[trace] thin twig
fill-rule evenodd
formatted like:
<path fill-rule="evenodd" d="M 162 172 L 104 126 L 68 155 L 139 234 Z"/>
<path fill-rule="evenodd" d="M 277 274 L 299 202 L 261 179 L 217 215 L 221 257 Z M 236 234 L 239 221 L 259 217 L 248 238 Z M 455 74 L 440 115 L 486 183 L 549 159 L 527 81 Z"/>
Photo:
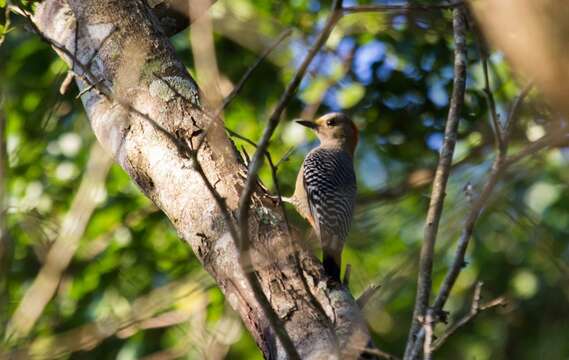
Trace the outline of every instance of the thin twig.
<path fill-rule="evenodd" d="M 503 149 L 498 149 L 504 153 L 508 152 L 507 151 L 507 147 L 509 143 L 510 136 L 514 125 L 517 120 L 519 113 L 524 102 L 529 93 L 533 88 L 533 81 L 529 81 L 524 87 L 518 96 L 514 100 L 509 110 L 509 113 L 504 126 L 505 130 L 503 145 Z"/>
<path fill-rule="evenodd" d="M 47 353 L 49 358 L 60 358 L 75 352 L 91 350 L 94 346 L 126 329 L 135 328 L 181 301 L 187 299 L 206 296 L 207 291 L 213 286 L 211 278 L 203 272 L 199 272 L 190 275 L 183 279 L 171 282 L 133 300 L 128 311 L 119 315 L 100 317 L 89 323 L 67 331 L 48 336 L 49 342 L 43 336 L 11 351 L 5 348 L 0 348 L 0 359 L 39 358 L 46 358 Z M 188 312 L 194 310 L 190 308 Z"/>
<path fill-rule="evenodd" d="M 67 70 L 66 75 L 61 84 L 59 89 L 59 93 L 60 95 L 64 95 L 66 94 L 74 79 L 74 75 L 72 71 L 68 71 Z"/>
<path fill-rule="evenodd" d="M 476 223 L 482 212 L 499 179 L 508 167 L 520 160 L 552 144 L 551 136 L 545 136 L 541 139 L 529 145 L 517 154 L 509 158 L 507 156 L 508 146 L 512 128 L 517 120 L 520 108 L 531 87 L 531 83 L 523 89 L 518 97 L 514 100 L 503 135 L 503 143 L 505 147 L 497 149 L 497 154 L 492 166 L 490 174 L 487 181 L 478 197 L 473 203 L 464 223 L 464 227 L 460 236 L 453 261 L 443 281 L 438 294 L 431 308 L 437 316 L 435 320 L 445 317 L 443 310 L 444 306 L 457 279 L 464 266 L 464 262 L 466 251 Z M 420 331 L 417 335 L 416 340 L 409 358 L 414 359 L 418 354 L 425 336 L 425 331 Z M 568 136 L 567 131 L 563 134 L 557 136 Z"/>
<path fill-rule="evenodd" d="M 431 352 L 435 352 L 437 350 L 455 333 L 462 327 L 466 325 L 473 320 L 483 311 L 496 307 L 506 305 L 507 301 L 505 297 L 501 296 L 494 299 L 484 304 L 481 304 L 481 291 L 483 284 L 481 281 L 476 284 L 471 307 L 469 313 L 447 329 L 436 341 L 434 341 L 431 347 Z"/>
<path fill-rule="evenodd" d="M 275 165 L 276 168 L 278 169 L 283 162 L 287 162 L 290 158 L 291 155 L 296 151 L 296 147 L 295 146 L 291 146 L 287 151 Z"/>
<path fill-rule="evenodd" d="M 248 232 L 249 214 L 249 205 L 257 180 L 257 176 L 261 166 L 271 137 L 279 123 L 282 113 L 294 95 L 308 67 L 320 49 L 324 44 L 328 38 L 330 33 L 341 16 L 341 12 L 342 0 L 335 0 L 332 7 L 332 11 L 318 37 L 301 64 L 293 79 L 289 84 L 279 101 L 268 122 L 249 167 L 247 180 L 239 202 L 238 216 L 241 233 L 241 239 L 240 250 L 245 257 L 241 260 L 246 263 L 250 262 L 248 251 L 250 245 L 250 241 Z"/>
<path fill-rule="evenodd" d="M 79 31 L 78 33 L 79 28 L 77 19 L 75 21 L 74 38 L 74 46 L 73 50 L 74 52 L 73 62 L 71 66 L 71 71 L 67 71 L 66 75 L 60 86 L 59 91 L 60 95 L 65 95 L 74 80 L 74 76 L 73 72 L 75 69 L 75 63 L 77 55 Z M 75 97 L 78 98 L 80 97 Z"/>
<path fill-rule="evenodd" d="M 449 177 L 457 134 L 460 114 L 464 101 L 466 74 L 466 59 L 465 16 L 464 9 L 458 7 L 454 12 L 453 22 L 455 43 L 454 70 L 454 82 L 448 117 L 445 129 L 445 136 L 435 175 L 425 227 L 425 235 L 420 257 L 420 267 L 418 281 L 418 286 L 412 324 L 407 342 L 405 354 L 406 360 L 412 350 L 416 335 L 421 326 L 419 317 L 425 318 L 430 296 L 432 284 L 432 272 L 435 244 L 446 192 L 446 187 Z"/>
<path fill-rule="evenodd" d="M 78 189 L 65 216 L 62 220 L 59 233 L 48 252 L 43 265 L 31 285 L 26 290 L 11 318 L 5 336 L 11 341 L 26 337 L 29 333 L 53 296 L 60 281 L 61 276 L 70 263 L 78 247 L 87 225 L 98 203 L 97 196 L 104 187 L 108 172 L 112 164 L 112 160 L 98 144 L 94 144 L 91 149 L 85 171 Z"/>
<path fill-rule="evenodd" d="M 566 130 L 565 132 L 556 133 L 554 134 L 546 135 L 535 141 L 531 143 L 517 153 L 508 157 L 504 159 L 504 167 L 508 167 L 518 162 L 523 159 L 536 153 L 546 148 L 551 147 L 569 140 L 569 131 Z"/>
<path fill-rule="evenodd" d="M 433 307 L 437 311 L 442 311 L 443 307 L 458 276 L 463 267 L 465 253 L 476 222 L 479 217 L 499 178 L 504 171 L 509 166 L 506 160 L 507 152 L 507 148 L 500 147 L 492 168 L 489 178 L 477 200 L 474 203 L 467 217 L 463 231 L 459 240 L 456 254 L 453 262 L 441 286 Z M 504 145 L 508 146 L 511 131 L 519 113 L 519 108 L 523 102 L 529 91 L 530 85 L 525 87 L 515 101 L 510 113 L 502 139 Z M 540 144 L 539 150 L 545 146 Z"/>
<path fill-rule="evenodd" d="M 102 79 L 99 80 L 92 84 L 87 86 L 78 93 L 75 98 L 77 99 L 81 98 L 84 94 L 92 90 L 99 84 L 104 80 Z M 68 76 L 70 74 L 74 74 L 72 72 L 68 72 Z M 73 77 L 74 76 L 70 77 L 73 78 Z M 67 80 L 67 77 L 66 78 Z"/>
<path fill-rule="evenodd" d="M 390 360 L 400 360 L 399 356 L 394 355 L 380 349 L 376 348 L 367 348 L 365 349 L 353 349 L 354 351 L 358 351 L 362 353 L 363 354 L 367 354 L 374 355 L 381 359 Z"/>
<path fill-rule="evenodd" d="M 488 58 L 486 57 L 482 59 L 482 66 L 484 77 L 484 86 L 483 90 L 489 111 L 492 128 L 494 132 L 494 136 L 496 144 L 496 148 L 499 149 L 503 148 L 503 140 L 502 127 L 499 121 L 496 108 L 496 105 L 491 88 L 489 76 L 488 65 Z"/>
<path fill-rule="evenodd" d="M 37 26 L 34 22 L 30 14 L 23 10 L 18 8 L 18 14 L 20 14 L 26 18 L 33 31 L 40 39 L 68 57 L 74 65 L 75 65 L 81 70 L 82 74 L 78 74 L 74 69 L 70 69 L 76 77 L 84 81 L 88 85 L 93 85 L 102 96 L 109 100 L 111 99 L 111 92 L 105 87 L 101 85 L 96 77 L 87 66 L 81 63 L 75 56 L 75 55 L 64 46 L 46 36 Z"/>
<path fill-rule="evenodd" d="M 381 284 L 377 283 L 372 283 L 364 290 L 356 300 L 356 304 L 357 303 L 359 308 L 363 310 L 367 304 L 368 304 L 370 299 L 377 293 L 382 286 Z"/>
<path fill-rule="evenodd" d="M 287 29 L 281 33 L 281 34 L 273 44 L 264 51 L 261 55 L 247 70 L 233 89 L 229 95 L 227 95 L 223 101 L 222 105 L 215 115 L 216 118 L 222 113 L 233 100 L 243 87 L 252 74 L 257 68 L 270 54 L 273 51 L 289 36 L 293 33 L 291 29 Z"/>

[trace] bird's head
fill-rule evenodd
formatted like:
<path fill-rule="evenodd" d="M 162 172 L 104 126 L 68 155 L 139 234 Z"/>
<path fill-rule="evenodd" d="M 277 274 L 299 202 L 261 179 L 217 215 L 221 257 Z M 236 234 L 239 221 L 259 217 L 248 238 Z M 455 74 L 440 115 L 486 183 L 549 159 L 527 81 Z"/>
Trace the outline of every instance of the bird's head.
<path fill-rule="evenodd" d="M 347 150 L 352 154 L 354 153 L 358 140 L 358 130 L 353 121 L 346 114 L 334 112 L 324 115 L 313 121 L 305 120 L 296 120 L 296 122 L 315 131 L 320 141 L 322 146 L 338 146 Z"/>

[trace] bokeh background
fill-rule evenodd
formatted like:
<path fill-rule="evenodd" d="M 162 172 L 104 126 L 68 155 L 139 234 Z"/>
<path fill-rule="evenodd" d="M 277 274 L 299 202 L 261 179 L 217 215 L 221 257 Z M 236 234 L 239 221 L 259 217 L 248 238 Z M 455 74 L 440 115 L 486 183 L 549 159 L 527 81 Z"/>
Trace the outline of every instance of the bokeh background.
<path fill-rule="evenodd" d="M 179 240 L 168 220 L 143 196 L 127 175 L 98 148 L 74 86 L 61 96 L 58 89 L 66 75 L 66 66 L 41 39 L 26 30 L 22 19 L 12 14 L 9 28 L 1 16 L 0 89 L 5 171 L 1 177 L 3 210 L 0 223 L 9 254 L 2 259 L 0 317 L 1 333 L 48 259 L 47 254 L 58 242 L 71 260 L 62 266 L 57 291 L 25 338 L 12 342 L 4 337 L 2 348 L 30 348 L 51 358 L 104 359 L 259 359 L 262 355 L 186 244 Z M 453 77 L 452 19 L 449 9 L 405 12 L 352 14 L 341 19 L 322 52 L 313 63 L 270 146 L 283 193 L 290 194 L 304 155 L 317 143 L 313 135 L 289 120 L 299 117 L 311 118 L 329 111 L 343 111 L 351 115 L 362 132 L 356 158 L 360 200 L 344 257 L 352 265 L 351 290 L 357 295 L 373 282 L 382 286 L 364 310 L 375 340 L 380 349 L 400 355 L 404 348 L 414 302 L 418 260 L 432 177 L 443 135 Z M 450 338 L 437 354 L 442 359 L 569 359 L 569 171 L 569 150 L 554 147 L 510 168 L 498 185 L 476 227 L 465 267 L 447 305 L 451 323 L 469 311 L 475 282 L 484 281 L 483 300 L 506 295 L 509 305 L 485 312 Z M 276 102 L 329 13 L 329 1 L 220 0 L 209 9 L 218 70 L 218 91 L 224 96 L 282 31 L 292 28 L 293 34 L 262 63 L 224 113 L 226 127 L 256 142 Z M 502 120 L 525 78 L 514 74 L 501 52 L 489 50 L 473 24 L 469 30 L 467 92 L 459 130 L 459 136 L 437 244 L 434 283 L 437 288 L 450 262 L 471 198 L 486 180 L 494 155 L 494 142 L 485 99 L 481 54 L 489 54 L 491 88 Z M 512 137 L 511 152 L 544 135 L 553 122 L 565 119 L 549 107 L 538 91 L 530 93 Z M 180 57 L 201 84 L 194 65 L 190 32 L 186 30 L 171 39 Z M 292 225 L 311 236 L 307 224 L 289 207 Z M 251 155 L 255 148 L 235 138 L 238 149 Z M 267 187 L 275 188 L 268 168 L 260 174 Z M 345 1 L 345 5 L 366 4 L 370 1 Z"/>

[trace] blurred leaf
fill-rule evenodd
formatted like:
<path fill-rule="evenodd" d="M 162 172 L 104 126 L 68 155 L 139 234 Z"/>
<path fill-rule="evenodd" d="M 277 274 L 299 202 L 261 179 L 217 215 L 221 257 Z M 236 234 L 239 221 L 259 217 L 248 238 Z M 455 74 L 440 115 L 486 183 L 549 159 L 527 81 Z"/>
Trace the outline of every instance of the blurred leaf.
<path fill-rule="evenodd" d="M 365 93 L 365 89 L 362 85 L 357 83 L 354 83 L 347 86 L 338 91 L 337 95 L 340 106 L 344 109 L 350 108 L 356 105 L 363 97 Z"/>

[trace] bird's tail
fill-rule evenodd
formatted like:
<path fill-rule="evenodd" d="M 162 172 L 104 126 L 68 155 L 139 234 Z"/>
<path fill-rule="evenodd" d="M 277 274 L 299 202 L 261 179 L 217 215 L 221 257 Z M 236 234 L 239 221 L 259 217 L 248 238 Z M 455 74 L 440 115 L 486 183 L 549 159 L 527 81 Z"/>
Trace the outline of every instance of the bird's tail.
<path fill-rule="evenodd" d="M 337 281 L 341 283 L 340 278 L 341 266 L 340 262 L 336 261 L 334 257 L 335 256 L 330 255 L 325 252 L 323 256 L 323 265 L 326 273 L 331 277 Z"/>

